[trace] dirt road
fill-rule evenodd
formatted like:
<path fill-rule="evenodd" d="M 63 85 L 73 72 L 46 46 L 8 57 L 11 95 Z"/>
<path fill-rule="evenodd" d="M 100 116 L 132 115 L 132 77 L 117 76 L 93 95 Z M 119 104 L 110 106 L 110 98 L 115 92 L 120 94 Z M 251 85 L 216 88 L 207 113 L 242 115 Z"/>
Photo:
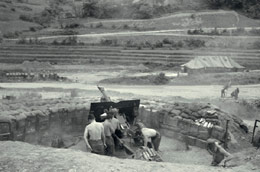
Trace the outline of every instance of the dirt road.
<path fill-rule="evenodd" d="M 72 36 L 76 36 L 79 38 L 93 38 L 99 37 L 97 38 L 104 37 L 124 36 L 129 36 L 148 35 L 152 35 L 171 36 L 186 37 L 193 38 L 191 37 L 198 38 L 213 38 L 217 37 L 222 38 L 230 38 L 230 37 L 239 39 L 244 38 L 249 38 L 260 39 L 260 36 L 225 36 L 197 35 L 188 35 L 187 32 L 188 29 L 174 29 L 172 30 L 166 30 L 146 31 L 129 31 L 106 33 L 93 33 L 89 34 L 71 35 L 63 35 L 47 36 L 43 36 L 36 38 L 39 40 L 44 40 L 62 38 L 67 38 Z M 225 28 L 217 28 L 220 30 L 226 29 L 227 30 L 234 30 L 238 28 L 236 27 L 229 27 Z M 258 29 L 260 29 L 260 27 L 253 27 L 255 28 L 247 27 L 249 28 L 245 28 L 245 30 Z M 216 29 L 214 28 L 206 28 L 202 27 L 201 29 L 205 30 L 206 31 Z M 3 40 L 7 40 L 16 41 L 20 39 L 5 39 Z M 27 40 L 32 39 L 34 39 L 34 37 L 28 37 Z"/>
<path fill-rule="evenodd" d="M 121 95 L 119 94 L 133 94 L 136 96 L 164 97 L 182 97 L 188 99 L 196 99 L 203 98 L 216 99 L 220 97 L 220 90 L 224 87 L 221 85 L 199 86 L 157 86 L 149 85 L 141 86 L 131 85 L 133 86 L 125 85 L 103 85 L 109 92 L 111 96 L 116 97 Z M 100 96 L 99 92 L 94 84 L 68 83 L 0 83 L 0 87 L 7 88 L 14 88 L 21 89 L 28 88 L 26 89 L 49 88 L 72 89 L 79 89 L 87 91 L 86 95 L 87 94 L 94 96 Z M 260 97 L 260 84 L 256 85 L 235 85 L 230 88 L 227 93 L 228 96 L 235 88 L 239 87 L 240 91 L 239 96 L 240 98 L 251 99 L 256 99 Z M 6 90 L 1 90 L 0 93 L 2 95 L 6 93 Z"/>

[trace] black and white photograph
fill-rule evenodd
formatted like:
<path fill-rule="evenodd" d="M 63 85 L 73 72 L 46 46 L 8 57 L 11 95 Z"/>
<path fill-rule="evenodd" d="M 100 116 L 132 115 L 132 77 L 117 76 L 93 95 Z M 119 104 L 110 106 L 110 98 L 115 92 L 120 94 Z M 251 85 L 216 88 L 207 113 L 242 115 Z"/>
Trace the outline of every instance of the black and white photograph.
<path fill-rule="evenodd" d="M 0 0 L 0 172 L 260 172 L 260 0 Z"/>

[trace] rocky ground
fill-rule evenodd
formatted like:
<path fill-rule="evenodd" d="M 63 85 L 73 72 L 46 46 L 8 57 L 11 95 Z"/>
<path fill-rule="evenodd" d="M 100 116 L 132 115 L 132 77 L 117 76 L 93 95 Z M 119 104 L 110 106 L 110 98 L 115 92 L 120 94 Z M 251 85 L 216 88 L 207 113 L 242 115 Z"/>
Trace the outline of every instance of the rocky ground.
<path fill-rule="evenodd" d="M 136 171 L 148 172 L 155 171 L 163 171 L 167 172 L 171 171 L 190 172 L 190 171 L 197 172 L 223 172 L 221 171 L 230 172 L 234 172 L 257 171 L 259 168 L 255 165 L 249 162 L 241 167 L 228 168 L 218 167 L 213 167 L 206 165 L 185 165 L 178 163 L 170 163 L 164 162 L 160 163 L 156 162 L 148 162 L 137 160 L 130 160 L 114 158 L 114 157 L 101 156 L 85 152 L 65 149 L 56 149 L 31 145 L 27 143 L 17 142 L 12 142 L 8 141 L 6 142 L 0 142 L 0 151 L 1 155 L 0 164 L 0 171 L 67 171 L 71 172 L 82 171 L 104 171 L 105 168 L 107 172 L 108 171 L 127 171 L 131 172 Z M 257 157 L 259 161 L 259 153 L 256 157 Z"/>

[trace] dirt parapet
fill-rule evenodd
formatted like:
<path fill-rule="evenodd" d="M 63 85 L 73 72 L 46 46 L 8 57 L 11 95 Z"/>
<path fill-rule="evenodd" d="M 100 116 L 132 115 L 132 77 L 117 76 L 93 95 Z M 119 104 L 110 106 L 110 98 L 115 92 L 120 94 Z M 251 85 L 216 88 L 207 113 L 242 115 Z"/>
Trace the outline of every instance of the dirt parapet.
<path fill-rule="evenodd" d="M 89 112 L 89 104 L 91 103 L 81 99 L 65 99 L 61 100 L 57 99 L 52 99 L 48 100 L 36 100 L 32 101 L 30 100 L 21 102 L 13 101 L 12 102 L 2 101 L 0 108 L 3 110 L 0 116 L 1 128 L 6 133 L 11 133 L 5 137 L 8 137 L 8 140 L 16 140 L 23 141 L 31 143 L 41 144 L 49 146 L 51 137 L 56 135 L 60 136 L 65 135 L 72 132 L 82 132 L 87 123 L 87 119 Z M 47 140 L 45 139 L 47 136 Z"/>
<path fill-rule="evenodd" d="M 160 128 L 165 135 L 171 137 L 179 139 L 185 142 L 190 145 L 194 145 L 199 147 L 206 148 L 207 143 L 207 139 L 214 138 L 224 143 L 225 141 L 228 143 L 228 147 L 230 151 L 235 151 L 247 147 L 251 146 L 249 142 L 250 138 L 247 125 L 238 117 L 236 115 L 225 112 L 218 108 L 218 107 L 211 104 L 193 103 L 175 103 L 171 105 L 164 105 L 165 108 L 159 108 L 154 110 L 150 109 L 145 111 L 144 108 L 141 108 L 142 120 L 147 124 L 154 127 Z M 227 124 L 228 120 L 228 132 L 226 132 Z"/>

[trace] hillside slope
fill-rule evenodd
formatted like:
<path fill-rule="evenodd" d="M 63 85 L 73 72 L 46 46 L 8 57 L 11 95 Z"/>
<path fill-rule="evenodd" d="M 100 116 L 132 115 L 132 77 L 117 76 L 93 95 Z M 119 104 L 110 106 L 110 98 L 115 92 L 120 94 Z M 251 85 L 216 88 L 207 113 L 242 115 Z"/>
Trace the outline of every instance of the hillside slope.
<path fill-rule="evenodd" d="M 150 28 L 155 30 L 166 29 L 182 29 L 210 27 L 211 28 L 218 27 L 222 28 L 235 27 L 260 27 L 260 21 L 248 18 L 239 14 L 234 11 L 212 10 L 208 11 L 204 11 L 200 12 L 193 11 L 187 12 L 177 13 L 167 16 L 152 19 L 144 20 L 99 20 L 85 24 L 88 26 L 102 22 L 104 26 L 110 28 L 114 25 L 118 27 L 126 25 L 130 27 L 145 28 Z"/>
<path fill-rule="evenodd" d="M 0 2 L 0 31 L 3 33 L 18 31 L 30 30 L 29 29 L 30 27 L 34 27 L 41 26 L 35 23 L 23 21 L 19 19 L 19 18 L 21 14 L 32 15 L 37 12 L 41 12 L 47 5 L 45 1 L 35 0 L 37 1 L 28 1 L 28 3 L 19 3 L 11 1 L 4 1 Z"/>

